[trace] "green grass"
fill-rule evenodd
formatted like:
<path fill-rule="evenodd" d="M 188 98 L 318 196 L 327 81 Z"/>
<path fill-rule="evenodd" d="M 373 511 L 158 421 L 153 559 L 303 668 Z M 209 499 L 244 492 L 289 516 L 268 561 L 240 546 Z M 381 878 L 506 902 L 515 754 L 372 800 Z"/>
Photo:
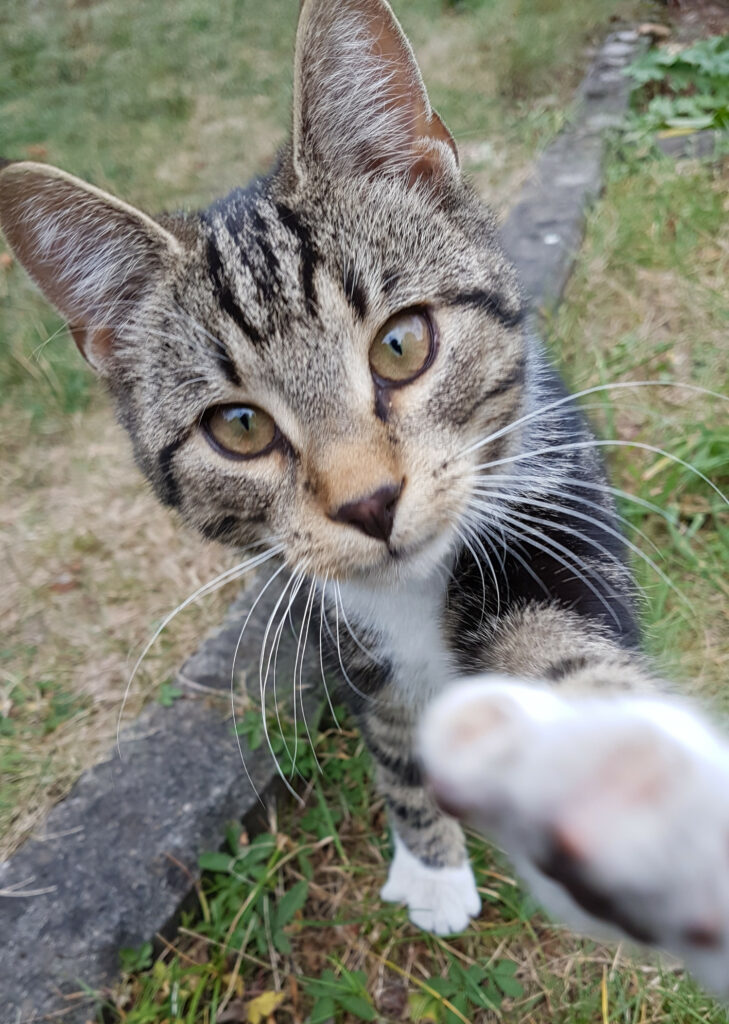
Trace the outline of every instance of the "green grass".
<path fill-rule="evenodd" d="M 559 353 L 573 388 L 643 380 L 684 384 L 729 396 L 729 308 L 725 286 L 729 255 L 726 203 L 729 163 L 676 165 L 665 159 L 637 160 L 623 149 L 610 166 L 605 197 L 592 215 L 586 242 L 567 292 L 567 299 L 548 326 L 553 348 Z M 659 387 L 606 391 L 593 415 L 603 436 L 664 448 L 666 456 L 631 447 L 615 448 L 608 456 L 617 486 L 664 509 L 667 519 L 627 501 L 621 511 L 659 547 L 658 564 L 684 597 L 684 601 L 644 563 L 636 568 L 647 597 L 644 614 L 650 648 L 671 675 L 690 683 L 695 679 L 701 692 L 717 698 L 722 710 L 729 710 L 725 691 L 729 544 L 728 507 L 698 474 L 708 477 L 723 493 L 729 493 L 729 403 L 724 399 L 683 388 Z"/>
<path fill-rule="evenodd" d="M 0 737 L 0 758 L 13 763 L 0 808 L 0 851 L 9 852 L 29 831 L 28 807 L 45 807 L 98 752 L 93 741 L 73 745 L 28 720 L 21 730 L 15 695 L 49 677 L 71 692 L 95 687 L 91 704 L 84 712 L 84 728 L 100 737 L 110 733 L 129 648 L 140 645 L 163 613 L 187 595 L 182 588 L 201 582 L 209 561 L 182 533 L 167 539 L 164 558 L 153 538 L 166 528 L 127 460 L 127 443 L 116 434 L 105 396 L 58 318 L 5 253 L 0 253 L 0 421 L 5 505 L 0 510 L 13 559 L 0 606 L 9 633 L 0 687 L 6 734 Z M 49 161 L 151 211 L 202 205 L 267 168 L 288 128 L 291 91 L 291 59 L 298 6 L 294 0 L 220 0 L 177 0 L 173 3 L 43 0 L 35 4 L 6 0 L 0 7 L 0 157 Z M 600 33 L 609 15 L 633 12 L 641 0 L 576 0 L 567 6 L 551 0 L 468 0 L 454 8 L 441 0 L 403 0 L 394 4 L 415 44 L 433 101 L 459 139 L 465 164 L 487 196 L 504 206 L 536 147 L 560 126 L 581 68 L 583 44 Z M 151 695 L 189 651 L 191 628 L 182 641 L 174 628 L 139 685 Z M 66 596 L 54 590 L 54 579 L 70 572 L 74 583 Z M 201 632 L 214 621 L 219 606 L 211 602 Z M 180 585 L 157 592 L 162 574 Z M 133 535 L 127 558 L 118 538 Z M 79 625 L 87 623 L 87 638 L 79 637 Z"/>
<path fill-rule="evenodd" d="M 655 48 L 645 53 L 629 70 L 636 87 L 633 94 L 633 115 L 630 121 L 631 131 L 638 136 L 661 130 L 680 133 L 711 128 L 718 129 L 729 128 L 729 35 L 702 39 L 690 46 L 679 49 Z"/>
<path fill-rule="evenodd" d="M 288 129 L 291 94 L 291 61 L 297 10 L 294 0 L 223 0 L 213 6 L 205 0 L 180 0 L 174 4 L 87 2 L 68 4 L 46 0 L 32 9 L 20 0 L 6 0 L 0 9 L 0 157 L 46 160 L 150 210 L 200 206 L 267 169 Z M 581 72 L 580 50 L 612 14 L 632 14 L 639 0 L 574 0 L 568 6 L 552 0 L 468 0 L 454 12 L 439 0 L 413 0 L 394 5 L 417 48 L 433 102 L 462 144 L 486 139 L 498 143 L 488 160 L 478 153 L 468 164 L 490 192 L 560 125 L 573 87 Z M 66 416 L 100 401 L 98 388 L 59 320 L 25 280 L 20 268 L 0 268 L 0 405 L 30 413 L 31 428 L 42 436 L 62 431 Z"/>
<path fill-rule="evenodd" d="M 325 729 L 315 742 L 323 773 L 319 776 L 310 755 L 299 766 L 307 806 L 295 810 L 289 802 L 273 815 L 269 829 L 252 839 L 232 822 L 223 849 L 203 856 L 198 913 L 186 915 L 176 936 L 121 955 L 121 980 L 101 997 L 97 1012 L 109 1024 L 202 1024 L 255 1020 L 258 1006 L 275 1006 L 275 1021 L 325 1021 L 400 1020 L 437 1022 L 548 1022 L 552 1024 L 645 1024 L 662 1021 L 727 1024 L 727 1013 L 693 985 L 653 962 L 637 967 L 611 949 L 574 938 L 549 924 L 516 884 L 505 861 L 475 836 L 469 844 L 484 903 L 484 913 L 462 936 L 446 939 L 426 935 L 409 924 L 403 910 L 384 905 L 377 895 L 385 877 L 389 848 L 382 802 L 372 797 L 370 761 L 359 737 L 340 710 L 344 730 Z"/>

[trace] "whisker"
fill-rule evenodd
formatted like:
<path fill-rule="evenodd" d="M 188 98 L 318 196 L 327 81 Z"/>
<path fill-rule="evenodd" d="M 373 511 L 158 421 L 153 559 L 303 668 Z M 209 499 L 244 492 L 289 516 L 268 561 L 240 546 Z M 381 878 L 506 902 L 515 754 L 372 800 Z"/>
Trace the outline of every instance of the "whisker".
<path fill-rule="evenodd" d="M 501 598 L 498 580 L 493 565 L 489 556 L 483 545 L 484 540 L 488 544 L 492 551 L 495 550 L 493 541 L 489 536 L 487 530 L 480 534 L 474 530 L 472 526 L 469 527 L 472 542 L 478 546 L 485 558 L 487 562 L 489 570 L 493 579 L 496 592 L 497 604 L 497 608 L 496 613 L 498 618 L 501 612 Z"/>
<path fill-rule="evenodd" d="M 145 646 L 135 663 L 125 689 L 117 721 L 116 736 L 116 744 L 119 757 L 122 758 L 120 739 L 121 724 L 124 710 L 134 680 L 141 665 L 154 644 L 163 631 L 178 614 L 201 597 L 210 592 L 218 589 L 234 579 L 238 579 L 249 570 L 263 564 L 283 551 L 283 545 L 279 544 L 225 571 L 212 580 L 200 587 L 165 617 Z"/>
<path fill-rule="evenodd" d="M 457 537 L 470 553 L 479 574 L 482 585 L 482 602 L 480 624 L 483 623 L 486 613 L 486 604 L 487 596 L 485 579 L 480 561 L 477 556 L 467 537 L 466 533 L 467 527 L 465 523 L 462 523 L 463 529 L 454 524 L 454 529 Z M 498 596 L 498 584 L 494 575 L 494 582 Z"/>
<path fill-rule="evenodd" d="M 371 696 L 365 694 L 353 683 L 347 672 L 342 659 L 339 631 L 339 594 L 335 589 L 335 637 L 331 637 L 335 641 L 339 665 L 346 682 L 350 689 L 365 702 L 374 700 Z M 325 623 L 331 636 L 327 619 Z"/>
<path fill-rule="evenodd" d="M 542 418 L 545 414 L 562 406 L 586 396 L 604 391 L 649 387 L 668 387 L 685 389 L 714 398 L 729 402 L 729 397 L 696 385 L 665 381 L 647 381 L 615 382 L 611 384 L 596 385 L 568 395 L 529 412 L 482 439 L 474 442 L 458 453 L 461 457 L 486 445 L 511 432 L 520 426 L 537 418 Z"/>
<path fill-rule="evenodd" d="M 540 455 L 598 447 L 629 447 L 647 451 L 661 456 L 685 468 L 698 477 L 714 491 L 724 504 L 729 505 L 729 498 L 704 474 L 694 466 L 677 456 L 663 449 L 644 442 L 631 441 L 616 439 L 592 439 L 583 441 L 571 442 L 522 453 L 478 465 L 476 469 L 488 469 L 493 467 L 522 461 Z"/>
<path fill-rule="evenodd" d="M 341 731 L 341 726 L 338 720 L 331 698 L 326 679 L 323 660 L 323 629 L 325 618 L 325 595 L 328 579 L 329 581 L 329 573 L 327 572 L 323 583 L 321 595 L 319 619 L 319 656 L 321 676 L 329 708 L 334 722 L 338 730 Z"/>
<path fill-rule="evenodd" d="M 179 303 L 174 303 L 178 313 L 178 322 L 185 326 L 189 324 L 197 334 L 201 334 L 224 352 L 227 358 L 227 351 L 225 346 L 220 339 L 215 336 L 188 311 L 183 308 Z"/>
<path fill-rule="evenodd" d="M 317 755 L 314 742 L 307 722 L 304 698 L 303 670 L 304 660 L 313 610 L 313 605 L 316 594 L 316 579 L 312 578 L 302 623 L 302 631 L 305 623 L 305 630 L 298 675 L 299 680 L 298 689 L 302 718 L 316 766 L 319 772 L 323 772 Z M 296 666 L 294 672 L 294 702 L 296 699 Z M 297 657 L 298 655 L 298 644 L 297 646 Z"/>
<path fill-rule="evenodd" d="M 294 600 L 303 579 L 303 572 L 297 567 L 286 584 L 270 616 L 264 633 L 259 660 L 259 684 L 263 731 L 269 751 L 274 762 L 278 773 L 286 788 L 299 804 L 303 802 L 291 785 L 286 777 L 274 752 L 268 726 L 266 711 L 266 687 L 273 654 L 273 646 L 269 655 L 264 676 L 263 667 L 268 639 L 272 623 L 288 589 L 291 587 L 290 603 Z M 291 756 L 284 734 L 275 692 L 274 682 L 274 707 L 280 733 L 287 756 Z M 273 644 L 276 645 L 276 638 L 280 636 L 286 617 L 287 608 L 284 612 L 274 634 Z M 294 730 L 296 718 L 294 709 Z"/>
<path fill-rule="evenodd" d="M 40 360 L 41 354 L 46 347 L 60 335 L 61 335 L 67 330 L 67 324 L 64 322 L 57 330 L 53 332 L 31 351 L 31 358 L 37 362 Z"/>
<path fill-rule="evenodd" d="M 545 594 L 546 598 L 551 600 L 552 596 L 542 579 L 537 575 L 527 561 L 515 550 L 507 543 L 506 538 L 502 524 L 497 520 L 495 523 L 491 522 L 490 525 L 497 525 L 500 531 L 502 542 L 505 551 L 515 559 Z M 484 504 L 480 504 L 479 509 L 475 510 L 469 505 L 467 512 L 476 515 L 477 527 L 479 529 L 484 521 L 482 512 L 496 512 L 496 509 Z M 502 570 L 506 576 L 506 569 L 505 564 L 502 560 Z"/>
<path fill-rule="evenodd" d="M 522 495 L 527 503 L 531 500 L 529 488 L 519 492 L 519 484 L 524 481 L 530 481 L 538 484 L 541 492 L 576 501 L 588 507 L 592 507 L 599 511 L 607 511 L 605 506 L 558 487 L 554 484 L 564 484 L 580 488 L 593 490 L 633 502 L 641 507 L 658 515 L 672 526 L 676 525 L 675 517 L 673 517 L 658 505 L 610 485 L 581 480 L 573 477 L 560 476 L 554 480 L 545 481 L 544 476 L 519 473 L 515 474 L 491 474 L 477 477 L 476 490 L 495 482 L 507 483 L 512 489 L 510 493 L 512 498 L 520 499 Z M 626 517 L 611 509 L 611 513 L 628 528 L 636 533 L 660 554 L 660 549 L 646 534 Z"/>
<path fill-rule="evenodd" d="M 334 585 L 339 598 L 340 607 L 345 627 L 348 633 L 358 648 L 371 660 L 375 663 L 382 665 L 382 660 L 363 645 L 354 632 L 346 615 L 339 582 L 335 580 Z"/>
<path fill-rule="evenodd" d="M 298 565 L 279 598 L 269 618 L 263 637 L 259 659 L 259 684 L 264 720 L 266 707 L 265 698 L 267 683 L 274 657 L 278 650 L 278 643 L 288 614 L 303 581 L 304 574 Z M 273 688 L 274 709 L 281 739 L 287 756 L 292 757 L 286 740 L 281 719 L 276 690 L 276 681 L 274 674 Z M 266 661 L 266 652 L 269 634 L 279 608 L 286 597 L 286 592 L 290 587 L 288 602 L 274 631 L 271 647 Z M 294 705 L 294 731 L 296 727 L 296 709 Z M 266 664 L 265 673 L 263 668 L 264 660 Z"/>
<path fill-rule="evenodd" d="M 551 537 L 545 537 L 543 533 L 526 524 L 523 516 L 519 516 L 519 528 L 529 536 L 528 544 L 544 552 L 568 570 L 574 573 L 579 580 L 592 592 L 611 616 L 618 627 L 620 627 L 620 620 L 614 609 L 607 602 L 604 596 L 599 591 L 581 571 L 576 562 L 569 560 L 570 556 L 574 557 L 587 572 L 601 581 L 621 603 L 625 604 L 625 599 L 616 593 L 614 588 L 610 587 L 606 580 L 572 551 Z M 525 539 L 523 533 L 516 532 L 510 518 L 504 522 L 507 530 Z"/>
<path fill-rule="evenodd" d="M 527 506 L 565 514 L 565 515 L 594 525 L 604 532 L 620 541 L 635 555 L 643 560 L 680 599 L 691 606 L 689 601 L 655 562 L 627 537 L 609 525 L 593 517 L 561 504 L 543 501 L 530 497 L 525 499 Z M 572 534 L 589 543 L 614 562 L 622 567 L 623 562 L 592 538 L 573 528 L 555 521 L 551 521 L 556 528 Z M 489 496 L 508 501 L 513 501 L 513 495 L 501 492 L 492 492 L 486 487 L 483 493 L 489 492 Z M 531 521 L 541 521 L 528 516 Z M 510 508 L 510 512 L 520 512 Z"/>
<path fill-rule="evenodd" d="M 167 395 L 171 395 L 182 389 L 193 385 L 197 383 L 205 383 L 208 378 L 199 375 L 198 377 L 187 379 L 178 384 L 167 392 Z"/>
<path fill-rule="evenodd" d="M 263 803 L 251 776 L 246 763 L 238 730 L 235 703 L 235 667 L 242 639 L 252 615 L 256 607 L 269 587 L 286 567 L 285 562 L 275 570 L 261 590 L 249 610 L 243 623 L 233 655 L 231 670 L 230 689 L 233 726 L 240 757 L 246 775 L 259 801 Z"/>

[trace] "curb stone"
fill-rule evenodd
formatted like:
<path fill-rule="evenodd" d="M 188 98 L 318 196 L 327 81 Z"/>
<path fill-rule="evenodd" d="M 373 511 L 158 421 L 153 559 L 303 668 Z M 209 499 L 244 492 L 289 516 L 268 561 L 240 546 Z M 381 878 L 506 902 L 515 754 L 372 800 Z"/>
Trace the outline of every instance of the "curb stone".
<path fill-rule="evenodd" d="M 543 152 L 501 229 L 502 243 L 519 271 L 529 307 L 533 310 L 548 309 L 556 305 L 562 294 L 581 244 L 586 211 L 602 189 L 602 169 L 607 130 L 618 127 L 627 108 L 631 85 L 623 71 L 646 45 L 645 39 L 631 29 L 610 34 L 597 52 L 590 68 L 578 91 L 575 112 L 571 122 Z"/>
<path fill-rule="evenodd" d="M 229 691 L 232 661 L 243 622 L 256 592 L 247 589 L 230 607 L 224 623 L 182 667 L 176 683 L 192 697 L 178 699 L 169 707 L 150 705 L 120 737 L 121 758 L 115 748 L 107 760 L 84 773 L 67 798 L 52 810 L 43 825 L 43 835 L 28 841 L 14 857 L 0 866 L 0 890 L 51 890 L 39 896 L 0 898 L 0 1023 L 11 1024 L 48 1018 L 68 1024 L 87 1022 L 91 1001 L 80 997 L 81 984 L 99 989 L 119 975 L 119 949 L 138 946 L 171 926 L 199 876 L 198 859 L 203 851 L 220 848 L 228 822 L 259 817 L 262 810 L 256 791 L 266 800 L 280 780 L 267 747 L 251 752 L 243 737 L 239 737 L 251 779 L 246 776 L 232 728 Z M 254 691 L 258 683 L 258 657 L 266 625 L 278 597 L 271 587 L 250 619 L 235 664 L 251 669 Z M 297 639 L 284 628 L 278 656 L 278 679 L 293 679 Z M 319 658 L 312 645 L 304 663 L 303 678 L 313 681 L 306 699 L 312 711 L 318 702 Z M 238 694 L 243 697 L 239 674 Z"/>
<path fill-rule="evenodd" d="M 137 946 L 169 928 L 195 887 L 200 853 L 220 847 L 227 823 L 256 815 L 261 805 L 242 766 L 229 715 L 228 685 L 240 628 L 252 600 L 247 590 L 231 606 L 222 625 L 182 667 L 177 682 L 189 695 L 168 707 L 150 706 L 122 736 L 122 758 L 114 750 L 108 760 L 84 773 L 67 798 L 51 811 L 44 824 L 44 835 L 29 840 L 14 857 L 0 866 L 0 891 L 51 890 L 40 896 L 0 896 L 0 1023 L 5 1024 L 49 1020 L 80 1024 L 87 1020 L 92 1001 L 79 997 L 80 982 L 92 989 L 109 984 L 118 974 L 120 947 Z M 557 303 L 581 242 L 585 210 L 600 192 L 605 131 L 618 124 L 628 102 L 629 84 L 622 71 L 644 44 L 635 31 L 613 32 L 600 49 L 580 89 L 574 122 L 543 152 L 501 231 L 504 246 L 517 266 L 533 310 Z M 252 667 L 255 678 L 263 633 L 278 596 L 272 589 L 252 615 L 238 653 L 237 665 Z M 255 787 L 265 800 L 279 779 L 267 749 L 251 752 L 241 736 L 246 763 Z M 280 678 L 293 679 L 297 642 L 284 629 L 278 661 Z M 304 661 L 303 678 L 313 680 L 308 699 L 316 703 L 320 663 L 312 647 Z"/>

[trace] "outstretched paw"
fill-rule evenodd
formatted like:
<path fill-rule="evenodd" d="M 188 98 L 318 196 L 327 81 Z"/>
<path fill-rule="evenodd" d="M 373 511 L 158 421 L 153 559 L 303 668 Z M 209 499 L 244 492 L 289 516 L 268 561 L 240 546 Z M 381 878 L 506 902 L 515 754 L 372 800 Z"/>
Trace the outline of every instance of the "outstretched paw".
<path fill-rule="evenodd" d="M 467 927 L 471 918 L 477 916 L 481 908 L 481 901 L 477 891 L 473 872 L 468 861 L 457 867 L 430 867 L 424 864 L 409 851 L 399 837 L 395 834 L 395 853 L 386 884 L 381 891 L 381 898 L 388 902 L 406 903 L 411 922 L 424 930 L 441 935 L 451 934 L 462 931 Z"/>
<path fill-rule="evenodd" d="M 621 934 L 677 953 L 702 981 L 719 993 L 729 994 L 729 750 L 700 719 L 677 703 L 632 697 L 563 699 L 547 690 L 501 679 L 486 677 L 457 686 L 432 705 L 421 729 L 421 753 L 434 794 L 448 811 L 467 819 L 501 842 L 544 906 L 572 925 L 591 932 Z"/>

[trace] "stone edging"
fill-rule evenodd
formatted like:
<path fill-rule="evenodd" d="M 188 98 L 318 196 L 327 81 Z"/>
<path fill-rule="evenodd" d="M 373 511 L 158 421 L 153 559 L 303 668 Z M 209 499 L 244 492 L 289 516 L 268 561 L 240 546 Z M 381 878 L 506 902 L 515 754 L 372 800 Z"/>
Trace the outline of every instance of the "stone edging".
<path fill-rule="evenodd" d="M 517 266 L 532 309 L 550 308 L 559 301 L 581 244 L 586 210 L 599 194 L 602 186 L 602 167 L 607 130 L 618 126 L 627 108 L 631 85 L 623 70 L 645 46 L 646 40 L 631 29 L 610 34 L 599 50 L 578 92 L 574 115 L 570 123 L 538 158 L 533 172 L 522 188 L 519 200 L 512 208 L 501 231 L 503 246 Z"/>

